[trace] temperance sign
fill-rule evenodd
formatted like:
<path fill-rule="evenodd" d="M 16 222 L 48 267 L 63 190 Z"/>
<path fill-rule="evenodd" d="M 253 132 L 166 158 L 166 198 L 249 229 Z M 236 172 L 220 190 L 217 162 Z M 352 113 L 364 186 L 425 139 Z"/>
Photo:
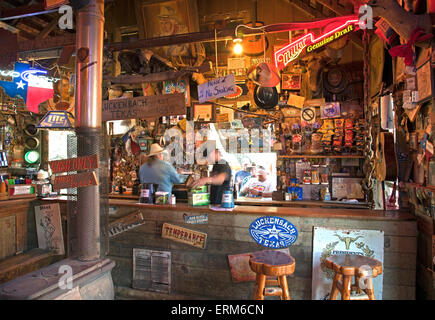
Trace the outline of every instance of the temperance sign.
<path fill-rule="evenodd" d="M 325 259 L 330 256 L 340 254 L 351 254 L 360 255 L 373 258 L 383 263 L 384 247 L 384 232 L 379 230 L 342 229 L 314 227 L 313 244 L 312 300 L 328 300 L 334 275 L 333 271 L 325 266 Z M 373 279 L 373 285 L 376 300 L 382 300 L 382 293 L 383 275 L 381 274 Z"/>

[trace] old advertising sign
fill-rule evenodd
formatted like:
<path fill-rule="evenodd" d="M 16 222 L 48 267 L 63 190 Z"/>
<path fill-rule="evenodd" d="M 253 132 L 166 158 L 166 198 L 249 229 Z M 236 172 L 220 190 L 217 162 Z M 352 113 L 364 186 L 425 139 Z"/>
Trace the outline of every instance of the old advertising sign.
<path fill-rule="evenodd" d="M 51 161 L 49 162 L 52 173 L 56 173 L 85 170 L 94 169 L 99 167 L 98 155 L 94 154 L 94 155 L 67 159 Z"/>
<path fill-rule="evenodd" d="M 183 216 L 186 224 L 204 224 L 208 223 L 208 215 L 206 214 L 202 215 L 195 215 L 191 216 L 185 215 Z"/>
<path fill-rule="evenodd" d="M 35 126 L 39 128 L 54 129 L 62 129 L 71 128 L 72 126 L 69 116 L 69 113 L 65 111 L 49 111 L 41 120 L 41 121 Z"/>
<path fill-rule="evenodd" d="M 109 224 L 108 229 L 109 237 L 112 237 L 130 229 L 134 228 L 141 225 L 145 223 L 142 213 L 138 210 L 139 211 L 134 212 L 114 221 Z"/>
<path fill-rule="evenodd" d="M 291 223 L 283 218 L 271 216 L 272 217 L 262 217 L 255 220 L 250 224 L 249 230 L 250 234 L 254 241 L 263 246 L 269 248 L 275 248 L 275 249 L 288 247 L 296 241 L 298 236 L 298 232 L 295 226 Z"/>
<path fill-rule="evenodd" d="M 35 206 L 35 216 L 37 231 L 38 244 L 39 248 L 43 249 L 54 250 L 59 254 L 64 254 L 64 246 L 60 210 L 59 203 L 52 203 L 44 205 Z"/>
<path fill-rule="evenodd" d="M 312 274 L 312 300 L 328 300 L 334 276 L 334 271 L 326 267 L 325 260 L 330 256 L 340 254 L 345 254 L 360 255 L 373 258 L 383 263 L 384 251 L 384 232 L 379 230 L 345 229 L 331 228 L 314 227 L 313 236 L 313 256 L 312 261 L 313 265 Z M 373 279 L 374 292 L 376 300 L 382 300 L 382 295 L 383 273 Z"/>
<path fill-rule="evenodd" d="M 154 95 L 131 98 L 123 98 L 103 101 L 102 120 L 104 121 L 129 119 L 138 118 L 145 119 L 158 118 L 162 116 L 181 115 L 186 114 L 186 108 L 185 97 L 183 93 L 176 93 L 174 94 Z"/>
<path fill-rule="evenodd" d="M 164 223 L 162 229 L 162 237 L 168 239 L 187 244 L 198 248 L 205 249 L 206 244 L 207 234 L 197 231 L 188 229 L 174 225 L 166 223 Z"/>
<path fill-rule="evenodd" d="M 218 78 L 202 84 L 198 86 L 198 99 L 200 103 L 202 103 L 214 99 L 227 96 L 228 95 L 236 93 L 235 78 L 234 74 L 230 74 L 226 76 Z"/>
<path fill-rule="evenodd" d="M 54 181 L 53 188 L 55 190 L 70 188 L 74 188 L 85 187 L 95 185 L 99 184 L 98 183 L 96 176 L 94 172 L 83 172 L 78 174 L 70 175 L 66 175 L 56 176 Z"/>

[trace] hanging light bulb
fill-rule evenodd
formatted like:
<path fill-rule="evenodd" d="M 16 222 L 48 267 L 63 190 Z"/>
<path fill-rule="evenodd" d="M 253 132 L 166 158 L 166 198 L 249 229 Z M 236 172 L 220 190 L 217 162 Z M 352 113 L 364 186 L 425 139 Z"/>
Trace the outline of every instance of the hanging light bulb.
<path fill-rule="evenodd" d="M 234 47 L 233 45 L 233 50 L 234 54 L 239 55 L 243 53 L 242 39 L 240 38 L 235 38 L 234 40 L 233 38 Z"/>

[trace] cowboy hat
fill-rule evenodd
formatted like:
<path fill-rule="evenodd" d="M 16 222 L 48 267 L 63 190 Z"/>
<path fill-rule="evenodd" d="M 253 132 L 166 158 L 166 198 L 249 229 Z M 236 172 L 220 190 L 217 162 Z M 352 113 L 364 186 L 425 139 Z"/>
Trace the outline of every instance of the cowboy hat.
<path fill-rule="evenodd" d="M 155 143 L 151 145 L 149 155 L 147 156 L 152 156 L 162 153 L 164 150 L 159 144 Z"/>
<path fill-rule="evenodd" d="M 273 64 L 269 63 L 262 62 L 255 66 L 252 66 L 248 71 L 248 78 L 258 85 L 265 87 L 273 87 L 277 86 L 280 82 L 280 77 L 278 72 L 276 68 Z"/>
<path fill-rule="evenodd" d="M 259 86 L 257 85 L 254 91 L 254 99 L 255 103 L 259 108 L 264 109 L 270 109 L 275 107 L 278 103 L 278 93 L 276 88 L 274 87 L 265 87 Z"/>

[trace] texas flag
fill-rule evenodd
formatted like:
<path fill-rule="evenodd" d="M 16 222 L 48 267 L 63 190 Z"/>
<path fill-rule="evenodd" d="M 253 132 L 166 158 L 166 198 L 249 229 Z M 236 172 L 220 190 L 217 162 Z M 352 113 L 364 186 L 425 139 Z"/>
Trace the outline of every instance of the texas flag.
<path fill-rule="evenodd" d="M 39 104 L 53 97 L 54 91 L 52 81 L 48 81 L 48 78 L 44 76 L 48 71 L 33 68 L 28 65 L 30 64 L 16 62 L 13 71 L 4 71 L 0 72 L 0 75 L 5 76 L 11 76 L 14 81 L 0 81 L 0 85 L 10 97 L 21 97 L 25 102 L 27 107 L 31 112 L 38 113 L 38 108 Z"/>

